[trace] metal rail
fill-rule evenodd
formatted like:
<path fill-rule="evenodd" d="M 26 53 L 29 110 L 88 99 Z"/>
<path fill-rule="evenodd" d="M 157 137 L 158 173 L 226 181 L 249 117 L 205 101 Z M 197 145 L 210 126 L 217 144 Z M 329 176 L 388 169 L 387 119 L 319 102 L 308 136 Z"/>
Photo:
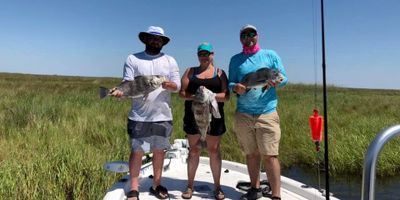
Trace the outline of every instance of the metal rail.
<path fill-rule="evenodd" d="M 361 200 L 375 200 L 375 189 L 376 169 L 376 165 L 378 156 L 384 145 L 390 140 L 396 136 L 400 135 L 400 125 L 395 125 L 381 131 L 375 138 L 369 146 L 367 152 L 365 156 L 363 173 L 362 184 L 361 196 Z"/>

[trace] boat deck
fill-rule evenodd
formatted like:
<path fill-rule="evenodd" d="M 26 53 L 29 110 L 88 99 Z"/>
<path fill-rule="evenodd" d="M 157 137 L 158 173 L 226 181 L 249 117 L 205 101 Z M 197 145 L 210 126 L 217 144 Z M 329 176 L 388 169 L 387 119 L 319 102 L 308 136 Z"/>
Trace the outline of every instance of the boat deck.
<path fill-rule="evenodd" d="M 166 159 L 164 163 L 166 167 L 162 179 L 162 185 L 168 189 L 170 199 L 181 199 L 181 193 L 186 189 L 187 181 L 187 170 L 186 160 L 183 156 L 182 158 L 176 158 Z M 222 166 L 221 183 L 221 187 L 225 194 L 226 199 L 231 199 L 238 200 L 245 192 L 236 188 L 236 184 L 240 181 L 249 181 L 246 166 L 242 164 L 228 161 L 223 161 Z M 192 199 L 214 199 L 213 194 L 214 189 L 212 176 L 209 164 L 209 159 L 205 157 L 201 157 L 195 180 L 194 193 Z M 317 190 L 313 188 L 304 188 L 302 183 L 287 178 L 282 176 L 282 184 L 281 191 L 282 199 L 289 200 L 310 200 L 325 199 L 325 197 Z M 140 186 L 140 199 L 157 199 L 148 192 L 152 182 L 151 176 L 152 172 L 152 167 L 150 162 L 142 167 Z M 112 199 L 126 199 L 124 194 L 129 191 L 129 184 L 130 186 L 129 176 L 125 176 L 110 189 L 104 198 L 105 200 Z M 262 173 L 261 178 L 266 179 L 265 173 Z M 270 199 L 267 197 L 263 197 L 259 199 Z M 337 199 L 332 197 L 329 199 Z"/>

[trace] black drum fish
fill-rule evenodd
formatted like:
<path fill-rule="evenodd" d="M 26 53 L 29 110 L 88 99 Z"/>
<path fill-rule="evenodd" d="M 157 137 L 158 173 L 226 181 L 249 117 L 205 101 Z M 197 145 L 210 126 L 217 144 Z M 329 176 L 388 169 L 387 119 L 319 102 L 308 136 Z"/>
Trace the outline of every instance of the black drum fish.
<path fill-rule="evenodd" d="M 150 75 L 146 76 L 137 76 L 131 81 L 125 81 L 116 87 L 109 89 L 104 87 L 100 87 L 100 97 L 101 99 L 106 97 L 110 95 L 113 91 L 118 90 L 122 91 L 123 92 L 123 96 L 121 97 L 130 98 L 134 98 L 145 97 L 151 92 L 155 90 L 161 86 L 163 82 L 167 80 L 168 79 L 164 76 L 158 75 Z"/>
<path fill-rule="evenodd" d="M 192 109 L 197 127 L 198 130 L 200 134 L 201 135 L 200 140 L 204 142 L 206 138 L 207 133 L 209 132 L 210 124 L 212 117 L 217 118 L 221 118 L 218 107 L 218 104 L 215 97 L 217 95 L 205 87 L 204 86 L 200 86 L 196 91 L 194 99 L 192 103 Z"/>
<path fill-rule="evenodd" d="M 262 88 L 263 91 L 268 90 L 270 86 L 267 83 L 270 81 L 274 82 L 279 81 L 279 82 L 283 81 L 283 78 L 279 71 L 274 69 L 266 68 L 262 68 L 254 72 L 248 74 L 244 76 L 241 82 L 244 86 L 246 86 L 247 91 L 254 88 Z"/>

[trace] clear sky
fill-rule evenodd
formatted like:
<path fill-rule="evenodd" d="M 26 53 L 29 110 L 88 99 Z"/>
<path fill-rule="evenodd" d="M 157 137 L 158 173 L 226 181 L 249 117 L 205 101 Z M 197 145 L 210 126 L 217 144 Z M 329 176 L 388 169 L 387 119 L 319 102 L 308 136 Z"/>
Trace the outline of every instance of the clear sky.
<path fill-rule="evenodd" d="M 202 42 L 207 41 L 214 45 L 216 65 L 228 71 L 230 57 L 241 51 L 239 36 L 239 29 L 248 22 L 258 27 L 261 47 L 275 50 L 281 57 L 291 83 L 321 83 L 321 38 L 319 0 L 255 0 L 251 1 L 221 0 L 204 0 L 200 1 L 190 0 L 67 0 L 0 0 L 0 72 L 11 72 L 37 74 L 114 77 L 122 77 L 122 68 L 128 54 L 142 51 L 145 47 L 138 39 L 138 33 L 147 30 L 148 26 L 155 25 L 163 27 L 167 36 L 171 37 L 171 42 L 162 51 L 176 58 L 182 74 L 187 67 L 197 65 L 196 47 Z M 400 0 L 325 0 L 325 14 L 327 83 L 343 87 L 400 89 L 400 68 L 397 60 L 400 56 Z"/>

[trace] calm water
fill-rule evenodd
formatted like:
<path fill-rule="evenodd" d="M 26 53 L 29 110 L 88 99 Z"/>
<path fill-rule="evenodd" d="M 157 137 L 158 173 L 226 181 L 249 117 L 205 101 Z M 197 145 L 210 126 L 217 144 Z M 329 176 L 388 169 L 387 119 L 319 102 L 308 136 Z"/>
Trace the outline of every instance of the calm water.
<path fill-rule="evenodd" d="M 346 200 L 357 200 L 361 199 L 361 194 L 362 176 L 350 176 L 346 175 L 344 176 L 340 176 L 330 177 L 330 192 L 334 194 L 338 198 Z M 387 178 L 381 177 L 377 177 L 376 182 L 375 195 L 376 193 L 375 199 L 380 200 L 400 200 L 400 175 L 396 176 Z M 282 170 L 282 175 L 295 180 L 299 181 L 303 183 L 311 186 L 315 188 L 319 188 L 318 183 L 318 177 L 316 169 L 315 170 L 296 167 L 293 167 L 289 169 Z M 323 172 L 321 172 L 320 180 L 321 184 L 321 188 L 325 188 L 325 176 Z"/>

